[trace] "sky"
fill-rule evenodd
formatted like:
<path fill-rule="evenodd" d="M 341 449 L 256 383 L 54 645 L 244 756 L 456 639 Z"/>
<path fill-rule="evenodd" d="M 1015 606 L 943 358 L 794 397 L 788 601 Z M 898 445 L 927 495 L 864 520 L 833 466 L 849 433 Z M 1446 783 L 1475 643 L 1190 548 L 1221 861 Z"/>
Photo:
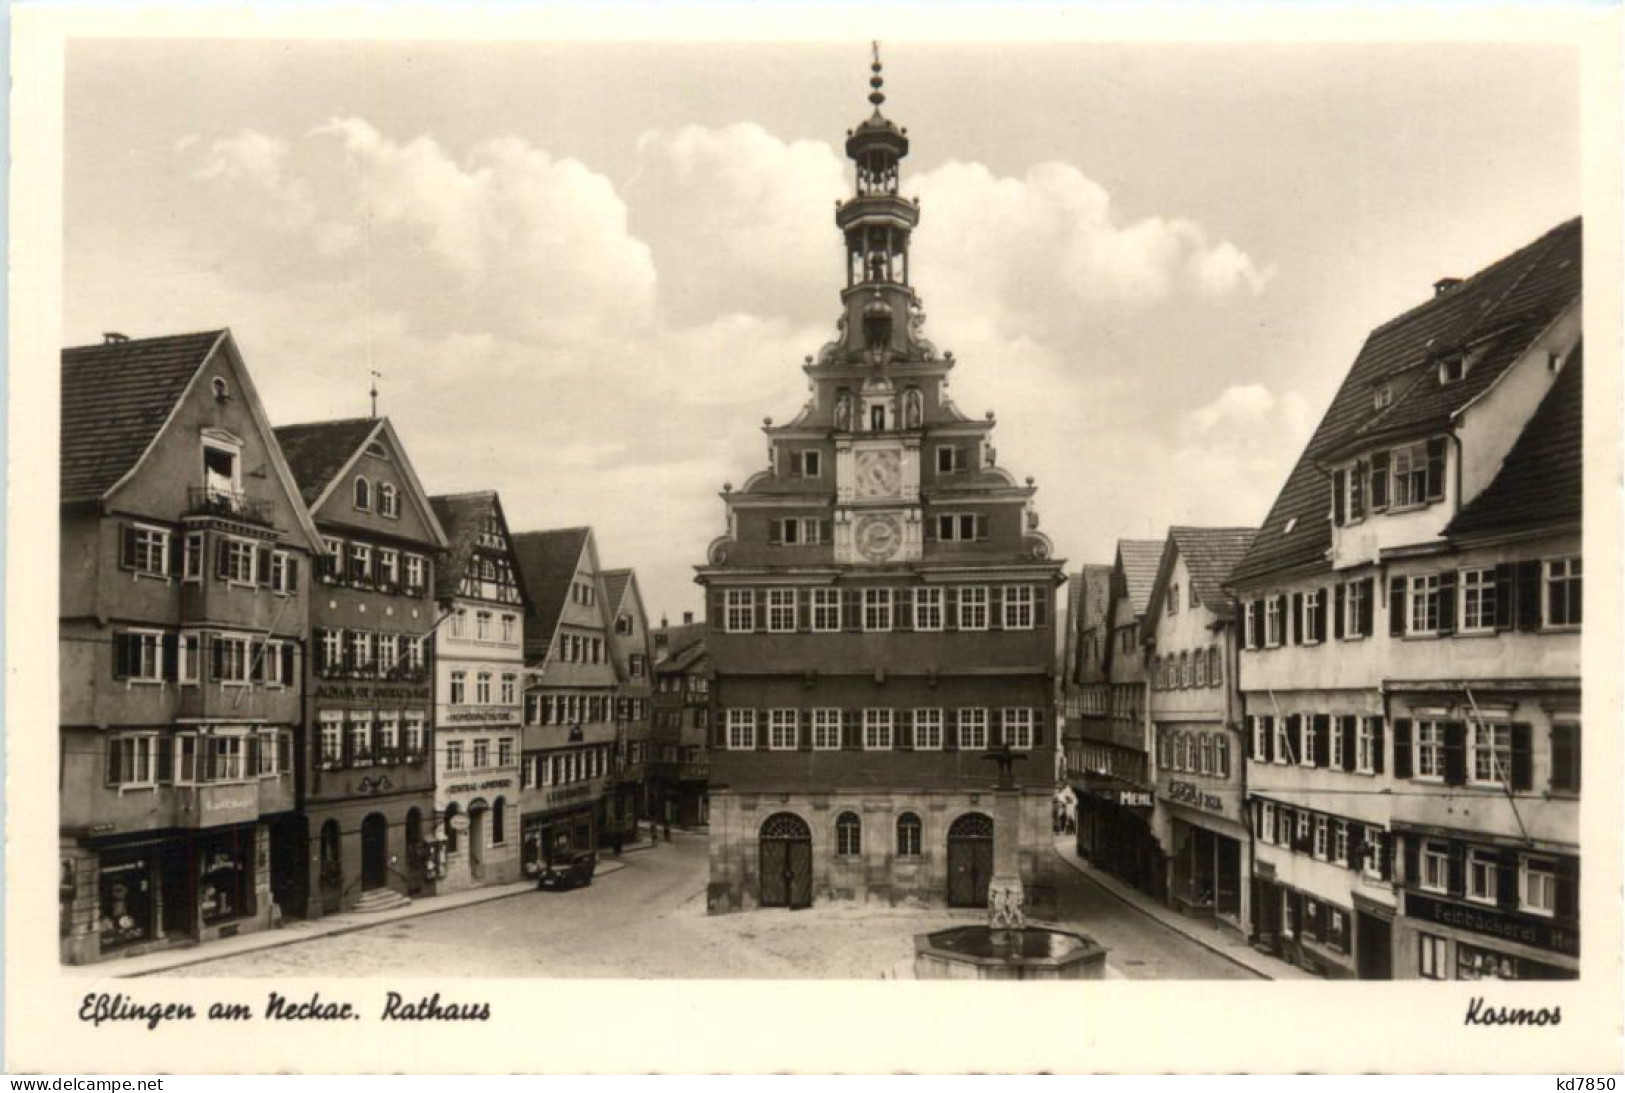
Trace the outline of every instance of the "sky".
<path fill-rule="evenodd" d="M 498 489 L 514 531 L 591 524 L 605 567 L 633 566 L 653 619 L 700 607 L 692 572 L 725 525 L 720 490 L 766 467 L 762 419 L 789 420 L 808 397 L 800 362 L 833 336 L 844 272 L 833 205 L 852 191 L 844 132 L 867 116 L 868 42 L 765 44 L 78 40 L 69 46 L 65 102 L 65 344 L 231 327 L 274 424 L 366 415 L 371 378 L 429 492 Z M 1041 524 L 1069 565 L 1110 561 L 1117 538 L 1160 537 L 1167 525 L 1257 525 L 1371 328 L 1428 297 L 1437 278 L 1468 275 L 1580 211 L 1579 62 L 1569 46 L 1499 44 L 931 44 L 885 42 L 886 115 L 910 131 L 901 191 L 922 201 L 910 270 L 936 347 L 955 353 L 955 404 L 972 416 L 996 409 L 999 464 L 1037 484 Z"/>

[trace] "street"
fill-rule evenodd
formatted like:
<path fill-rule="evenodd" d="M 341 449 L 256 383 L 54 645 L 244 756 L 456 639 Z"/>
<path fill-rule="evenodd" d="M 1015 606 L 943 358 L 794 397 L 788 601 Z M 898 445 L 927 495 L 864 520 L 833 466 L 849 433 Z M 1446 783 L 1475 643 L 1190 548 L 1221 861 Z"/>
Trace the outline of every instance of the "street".
<path fill-rule="evenodd" d="M 911 957 L 913 935 L 954 923 L 980 921 L 981 912 L 876 908 L 823 908 L 707 916 L 704 897 L 708 865 L 706 835 L 678 831 L 671 843 L 623 855 L 621 868 L 598 878 L 591 887 L 558 893 L 536 892 L 187 967 L 168 974 L 193 977 L 438 975 L 462 977 L 805 978 L 877 978 Z M 1095 938 L 1110 949 L 1109 966 L 1127 979 L 1253 979 L 1253 975 L 1131 908 L 1063 865 L 1057 870 L 1062 922 Z"/>

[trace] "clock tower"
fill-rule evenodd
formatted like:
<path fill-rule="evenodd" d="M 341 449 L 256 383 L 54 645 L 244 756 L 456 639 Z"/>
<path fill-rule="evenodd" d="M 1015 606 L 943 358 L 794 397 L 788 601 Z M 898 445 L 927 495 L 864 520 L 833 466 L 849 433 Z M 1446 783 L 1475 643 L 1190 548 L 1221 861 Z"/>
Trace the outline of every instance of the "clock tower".
<path fill-rule="evenodd" d="M 909 134 L 883 115 L 884 81 L 877 48 L 870 78 L 872 113 L 846 135 L 855 186 L 834 212 L 846 256 L 834 337 L 802 362 L 811 397 L 789 422 L 764 421 L 769 464 L 738 488 L 724 487 L 728 529 L 712 545 L 696 579 L 707 589 L 707 639 L 714 676 L 711 772 L 713 911 L 853 898 L 980 905 L 991 871 L 976 864 L 994 821 L 974 804 L 989 779 L 980 754 L 1004 741 L 1021 750 L 1053 750 L 1053 597 L 1064 576 L 1033 509 L 1034 487 L 998 467 L 991 441 L 995 415 L 972 419 L 948 395 L 954 357 L 926 339 L 924 305 L 910 279 L 910 248 L 921 205 L 898 189 Z M 1024 859 L 1028 891 L 1043 896 L 1050 853 L 1036 843 Z M 1044 831 L 1051 785 L 1029 786 L 1035 820 L 1021 828 Z"/>

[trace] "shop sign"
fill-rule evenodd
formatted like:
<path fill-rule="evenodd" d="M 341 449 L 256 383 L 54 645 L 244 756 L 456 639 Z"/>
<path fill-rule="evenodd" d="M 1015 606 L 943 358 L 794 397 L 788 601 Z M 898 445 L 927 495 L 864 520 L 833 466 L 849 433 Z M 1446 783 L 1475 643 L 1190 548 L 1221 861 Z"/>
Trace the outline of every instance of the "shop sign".
<path fill-rule="evenodd" d="M 601 787 L 595 779 L 594 781 L 548 791 L 544 797 L 546 803 L 555 804 L 573 801 L 593 799 L 600 795 Z"/>
<path fill-rule="evenodd" d="M 441 724 L 464 723 L 493 724 L 519 724 L 519 712 L 512 708 L 467 709 L 459 708 L 442 716 Z"/>
<path fill-rule="evenodd" d="M 1150 809 L 1154 808 L 1154 796 L 1152 792 L 1141 790 L 1117 790 L 1116 795 L 1116 803 L 1121 807 Z"/>
<path fill-rule="evenodd" d="M 315 693 L 318 699 L 360 700 L 364 701 L 383 700 L 422 701 L 428 697 L 428 685 L 406 686 L 385 686 L 318 684 Z"/>
<path fill-rule="evenodd" d="M 1273 882 L 1276 878 L 1276 866 L 1274 862 L 1259 860 L 1255 860 L 1255 874 L 1261 880 Z"/>
<path fill-rule="evenodd" d="M 470 819 L 465 815 L 460 813 L 450 818 L 448 825 L 456 832 L 466 832 L 470 826 Z"/>
<path fill-rule="evenodd" d="M 258 783 L 233 783 L 220 785 L 201 785 L 194 788 L 195 811 L 192 816 L 192 827 L 206 827 L 252 821 L 257 819 L 259 814 Z"/>
<path fill-rule="evenodd" d="M 1450 927 L 1577 957 L 1579 953 L 1579 938 L 1577 932 L 1544 920 L 1507 914 L 1490 908 L 1470 907 L 1407 892 L 1405 899 L 1405 912 L 1410 917 Z"/>
<path fill-rule="evenodd" d="M 1223 801 L 1218 795 L 1206 792 L 1193 782 L 1178 780 L 1169 780 L 1165 794 L 1168 800 L 1219 813 L 1223 812 Z"/>
<path fill-rule="evenodd" d="M 446 793 L 457 794 L 511 788 L 513 784 L 513 778 L 502 778 L 488 780 L 477 783 L 472 782 L 452 784 L 444 787 Z"/>

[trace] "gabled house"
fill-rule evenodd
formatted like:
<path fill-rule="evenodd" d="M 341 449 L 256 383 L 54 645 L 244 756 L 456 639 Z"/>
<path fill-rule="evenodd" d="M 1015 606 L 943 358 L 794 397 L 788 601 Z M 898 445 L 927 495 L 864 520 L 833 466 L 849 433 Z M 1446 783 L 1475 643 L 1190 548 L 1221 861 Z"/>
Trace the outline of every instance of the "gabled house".
<path fill-rule="evenodd" d="M 1167 856 L 1166 894 L 1171 905 L 1185 914 L 1214 917 L 1244 933 L 1248 920 L 1251 850 L 1243 788 L 1244 756 L 1240 700 L 1236 674 L 1236 603 L 1221 585 L 1251 544 L 1255 529 L 1171 527 L 1165 543 L 1141 630 L 1149 662 L 1149 712 L 1155 763 L 1154 834 Z"/>
<path fill-rule="evenodd" d="M 1581 356 L 1581 225 L 1574 219 L 1467 279 L 1442 279 L 1430 300 L 1373 330 L 1229 584 L 1243 605 L 1240 670 L 1249 741 L 1249 794 L 1256 837 L 1254 932 L 1282 955 L 1332 977 L 1543 978 L 1575 975 L 1578 955 L 1578 794 L 1581 586 L 1578 420 Z"/>
<path fill-rule="evenodd" d="M 273 872 L 297 855 L 287 827 L 297 805 L 294 740 L 301 723 L 302 670 L 311 562 L 322 546 L 231 333 L 222 330 L 137 340 L 110 333 L 103 344 L 63 350 L 61 395 L 60 780 L 60 920 L 62 960 L 83 963 L 263 929 L 286 894 L 273 887 Z"/>
<path fill-rule="evenodd" d="M 435 829 L 439 835 L 435 890 L 440 893 L 519 879 L 521 718 L 524 680 L 524 619 L 527 602 L 499 497 L 493 490 L 431 497 L 431 504 L 450 544 L 436 563 L 435 600 L 444 622 L 437 631 L 434 644 Z"/>
<path fill-rule="evenodd" d="M 323 541 L 324 550 L 313 584 L 306 725 L 300 757 L 303 854 L 288 878 L 291 914 L 311 917 L 354 909 L 382 909 L 425 891 L 439 868 L 434 850 L 434 751 L 429 640 L 441 617 L 434 600 L 436 556 L 448 547 L 447 537 L 388 418 L 364 418 L 285 426 L 275 432 Z"/>
<path fill-rule="evenodd" d="M 607 570 L 603 576 L 607 609 L 612 622 L 610 648 L 620 681 L 616 713 L 621 732 L 613 762 L 615 782 L 606 819 L 625 838 L 634 838 L 640 817 L 655 814 L 648 807 L 647 767 L 651 725 L 651 699 L 653 692 L 652 650 L 649 621 L 634 570 L 628 569 Z"/>
<path fill-rule="evenodd" d="M 613 658 L 611 621 L 593 533 L 588 527 L 515 534 L 511 540 L 530 607 L 525 620 L 526 682 L 521 770 L 522 860 L 528 871 L 557 855 L 596 848 L 608 814 L 606 799 L 619 732 L 616 703 L 620 681 Z"/>
<path fill-rule="evenodd" d="M 705 623 L 694 623 L 692 613 L 685 612 L 681 626 L 667 626 L 664 619 L 653 635 L 656 656 L 649 767 L 651 816 L 687 827 L 706 826 L 709 822 L 710 663 L 705 641 Z"/>

